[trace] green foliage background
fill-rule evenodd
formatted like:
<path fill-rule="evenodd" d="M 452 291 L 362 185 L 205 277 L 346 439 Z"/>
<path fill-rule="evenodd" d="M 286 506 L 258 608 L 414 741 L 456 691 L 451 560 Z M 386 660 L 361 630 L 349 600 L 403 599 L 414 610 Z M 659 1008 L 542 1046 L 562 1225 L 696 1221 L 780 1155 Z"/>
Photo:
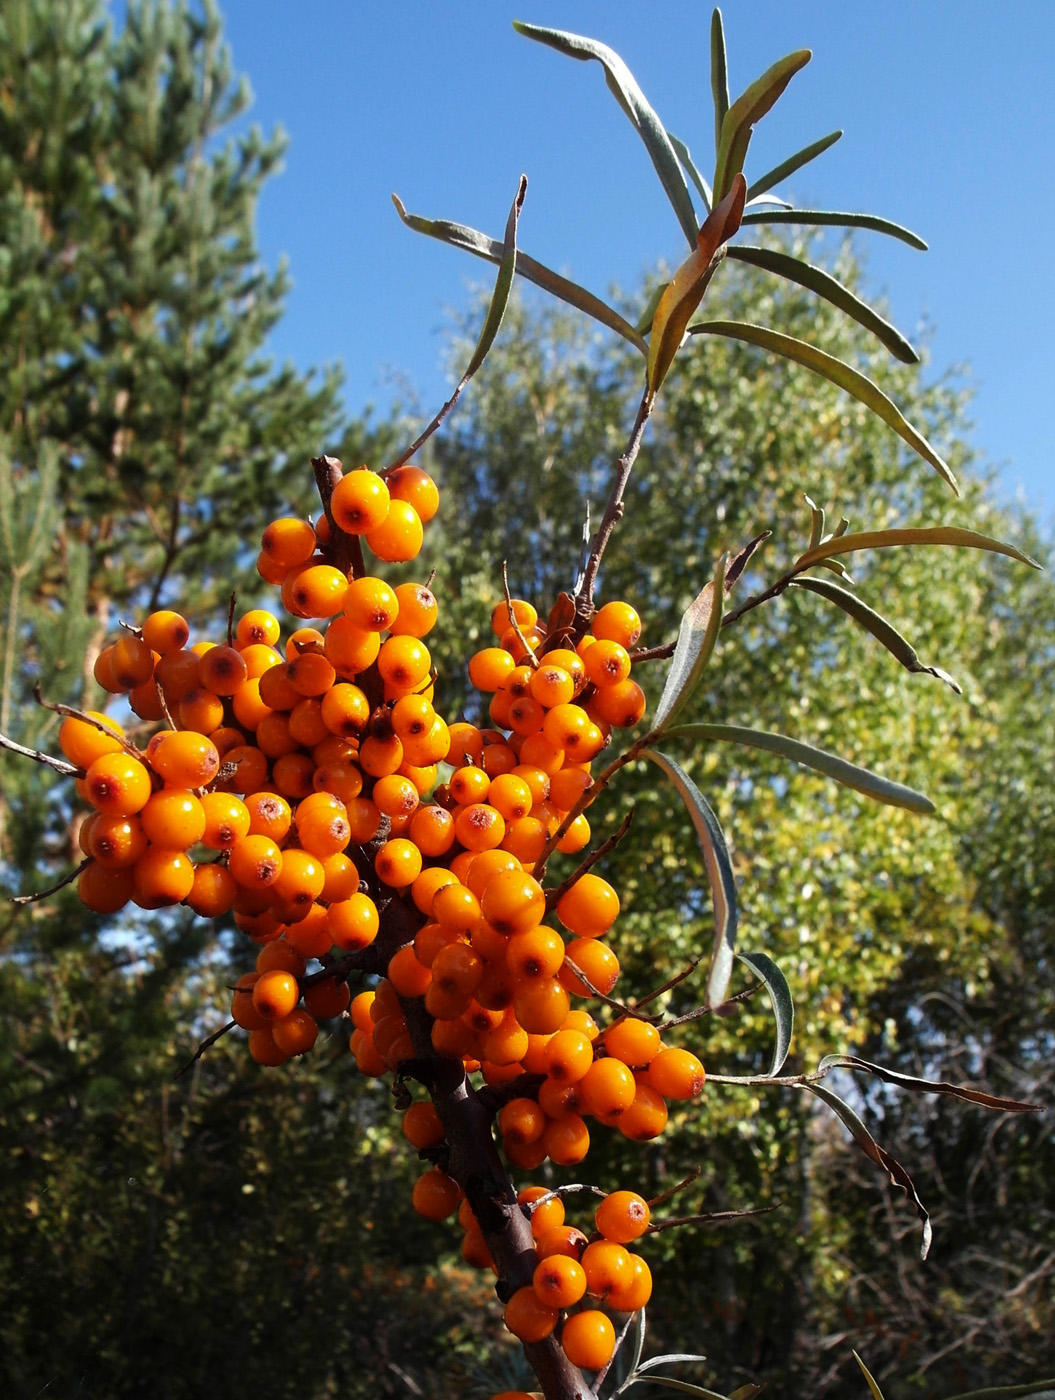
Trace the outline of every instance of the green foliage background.
<path fill-rule="evenodd" d="M 712 314 L 775 324 L 865 368 L 927 433 L 966 484 L 961 503 L 859 405 L 798 369 L 726 341 L 693 346 L 674 363 L 603 572 L 601 598 L 628 597 L 647 619 L 646 643 L 667 641 L 722 550 L 773 530 L 736 597 L 773 578 L 809 538 L 803 491 L 858 528 L 955 523 L 1009 539 L 1050 566 L 1044 576 L 973 552 L 894 552 L 854 560 L 858 591 L 961 682 L 965 696 L 902 670 L 873 641 L 812 594 L 788 594 L 725 632 L 694 716 L 784 730 L 928 791 L 940 809 L 929 821 L 881 806 L 753 753 L 701 751 L 688 764 L 730 835 L 743 904 L 742 946 L 770 952 L 790 978 L 798 1014 L 792 1068 L 846 1048 L 907 1071 L 984 1082 L 997 1093 L 1050 1100 L 1055 878 L 1052 547 L 1025 514 L 1000 507 L 970 445 L 967 399 L 955 380 L 893 364 L 837 313 L 755 271 L 726 263 L 710 291 Z M 176 913 L 104 927 L 66 889 L 45 903 L 0 912 L 0 1373 L 13 1396 L 477 1395 L 528 1380 L 498 1322 L 488 1280 L 460 1267 L 454 1231 L 423 1224 L 408 1209 L 414 1163 L 384 1090 L 357 1076 L 336 1023 L 309 1062 L 260 1072 L 230 1037 L 175 1081 L 199 1038 L 224 1021 L 224 985 L 252 959 L 233 934 Z M 329 447 L 350 462 L 383 463 L 410 425 L 338 422 L 335 379 L 269 367 L 259 349 L 282 304 L 284 276 L 259 269 L 252 235 L 254 201 L 282 146 L 256 132 L 233 147 L 213 141 L 244 100 L 221 45 L 218 19 L 140 3 L 114 34 L 94 0 L 15 0 L 0 13 L 0 576 L 3 732 L 28 745 L 54 743 L 54 726 L 29 691 L 98 704 L 90 662 L 116 620 L 168 600 L 215 629 L 232 586 L 245 604 L 262 594 L 249 568 L 260 529 L 278 511 L 309 509 L 308 455 Z M 713 1087 L 644 1150 L 597 1128 L 589 1178 L 657 1191 L 699 1166 L 679 1211 L 782 1205 L 756 1222 L 656 1237 L 645 1249 L 658 1281 L 649 1327 L 656 1344 L 705 1352 L 716 1389 L 767 1378 L 774 1396 L 854 1394 L 853 1346 L 892 1394 L 929 1396 L 1054 1372 L 1055 1161 L 1049 1117 L 1002 1121 L 971 1107 L 845 1084 L 934 1210 L 936 1245 L 921 1267 L 914 1214 L 804 1096 Z M 424 455 L 445 497 L 425 547 L 443 609 L 434 647 L 448 712 L 474 714 L 463 662 L 483 641 L 505 558 L 514 590 L 544 606 L 573 580 L 587 499 L 597 515 L 640 390 L 640 362 L 569 314 L 527 300 L 512 307 L 501 337 L 458 415 Z M 655 986 L 710 945 L 709 901 L 689 825 L 674 793 L 634 769 L 589 812 L 600 839 L 635 805 L 632 834 L 604 867 L 625 900 L 617 944 L 627 989 Z M 7 754 L 0 757 L 0 881 L 8 892 L 42 887 L 68 867 L 75 840 L 68 788 Z M 716 1073 L 755 1073 L 768 1066 L 771 1020 L 761 998 L 726 1019 L 697 1021 L 684 1038 Z M 857 287 L 862 276 L 852 247 L 798 244 Z M 699 1000 L 700 973 L 669 999 L 675 1013 Z"/>

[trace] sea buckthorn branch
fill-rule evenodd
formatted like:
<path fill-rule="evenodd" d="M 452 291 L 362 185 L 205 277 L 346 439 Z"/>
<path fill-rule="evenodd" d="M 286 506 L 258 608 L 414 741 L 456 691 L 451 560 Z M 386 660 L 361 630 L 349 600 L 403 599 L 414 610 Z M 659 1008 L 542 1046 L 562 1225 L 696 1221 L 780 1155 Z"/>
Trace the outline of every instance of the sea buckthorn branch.
<path fill-rule="evenodd" d="M 650 417 L 656 399 L 646 387 L 642 396 L 626 447 L 616 464 L 615 475 L 606 506 L 594 536 L 575 598 L 576 619 L 573 637 L 577 640 L 586 634 L 594 607 L 593 597 L 598 571 L 609 540 L 625 509 L 623 500 L 632 470 L 640 449 L 645 428 Z"/>
<path fill-rule="evenodd" d="M 783 1202 L 778 1201 L 768 1206 L 749 1209 L 699 1213 L 680 1217 L 672 1217 L 650 1222 L 645 1235 L 656 1234 L 668 1229 L 703 1224 L 723 1224 L 746 1218 L 768 1214 L 782 1208 Z"/>
<path fill-rule="evenodd" d="M 49 767 L 63 776 L 79 778 L 84 778 L 86 770 L 75 765 L 36 749 L 22 745 L 0 733 L 0 747 Z"/>
<path fill-rule="evenodd" d="M 107 721 L 105 717 L 97 713 L 84 711 L 61 703 L 48 701 L 44 698 L 40 685 L 36 683 L 33 689 L 34 698 L 42 708 L 70 719 L 75 719 L 89 725 L 108 737 L 117 740 L 121 747 L 134 758 L 142 759 L 144 753 L 128 739 L 124 732 Z M 52 760 L 53 765 L 59 760 Z"/>
<path fill-rule="evenodd" d="M 36 902 L 51 896 L 77 879 L 81 874 L 92 862 L 90 857 L 86 857 L 80 864 L 66 874 L 48 888 L 29 894 L 9 897 L 8 903 L 17 906 L 21 906 Z M 33 756 L 33 751 L 19 749 L 20 753 L 28 753 Z M 42 760 L 46 761 L 46 756 L 42 756 Z"/>
<path fill-rule="evenodd" d="M 345 531 L 338 526 L 333 517 L 331 506 L 331 500 L 334 490 L 344 474 L 341 460 L 331 456 L 322 456 L 311 459 L 316 485 L 326 518 L 330 526 L 334 563 L 350 577 L 358 578 L 364 576 L 366 571 L 360 536 Z"/>
<path fill-rule="evenodd" d="M 618 846 L 628 833 L 635 814 L 635 809 L 631 808 L 627 812 L 616 831 L 586 857 L 571 875 L 566 878 L 560 885 L 546 893 L 546 909 L 548 913 L 553 911 L 564 894 L 573 887 L 588 870 Z"/>
<path fill-rule="evenodd" d="M 199 1044 L 191 1058 L 172 1076 L 172 1082 L 176 1082 L 215 1044 L 225 1035 L 236 1027 L 237 1022 L 233 1018 L 201 1042 Z"/>

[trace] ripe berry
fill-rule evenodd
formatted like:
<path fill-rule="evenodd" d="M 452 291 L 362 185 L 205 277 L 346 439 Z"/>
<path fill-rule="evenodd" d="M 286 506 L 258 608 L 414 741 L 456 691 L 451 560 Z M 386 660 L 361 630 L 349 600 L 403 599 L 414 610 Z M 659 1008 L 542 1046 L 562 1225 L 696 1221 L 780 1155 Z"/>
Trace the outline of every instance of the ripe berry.
<path fill-rule="evenodd" d="M 399 603 L 394 590 L 379 577 L 365 576 L 354 580 L 347 585 L 342 604 L 344 615 L 356 626 L 364 630 L 382 632 L 390 627 L 398 615 Z"/>
<path fill-rule="evenodd" d="M 423 540 L 422 522 L 413 505 L 405 501 L 393 499 L 383 522 L 368 531 L 366 535 L 366 543 L 375 555 L 386 562 L 408 562 L 416 557 L 420 551 Z"/>
<path fill-rule="evenodd" d="M 428 1101 L 419 1101 L 410 1105 L 404 1114 L 402 1120 L 402 1131 L 405 1138 L 416 1148 L 420 1150 L 438 1145 L 445 1138 L 445 1130 L 433 1104 Z"/>
<path fill-rule="evenodd" d="M 395 590 L 400 612 L 389 630 L 392 635 L 407 635 L 422 638 L 430 632 L 435 625 L 438 615 L 438 604 L 434 594 L 424 585 L 413 583 L 402 583 Z"/>
<path fill-rule="evenodd" d="M 263 973 L 252 988 L 253 1004 L 258 1013 L 268 1021 L 276 1021 L 291 1014 L 299 999 L 299 990 L 296 978 L 289 972 L 277 968 Z"/>
<path fill-rule="evenodd" d="M 248 888 L 261 889 L 273 885 L 281 873 L 283 861 L 282 853 L 275 842 L 265 835 L 250 834 L 234 843 L 230 851 L 229 868 L 238 884 Z"/>
<path fill-rule="evenodd" d="M 167 849 L 150 845 L 142 854 L 133 867 L 135 902 L 145 909 L 156 909 L 180 903 L 190 895 L 194 884 L 194 864 L 183 850 Z"/>
<path fill-rule="evenodd" d="M 531 1285 L 540 1301 L 551 1308 L 564 1309 L 572 1306 L 584 1297 L 587 1287 L 586 1276 L 581 1264 L 568 1256 L 554 1254 L 537 1264 Z"/>
<path fill-rule="evenodd" d="M 181 615 L 169 610 L 160 610 L 149 615 L 143 624 L 141 631 L 143 639 L 152 650 L 163 656 L 185 647 L 190 635 L 189 625 Z"/>
<path fill-rule="evenodd" d="M 387 474 L 386 480 L 392 498 L 408 502 L 414 507 L 422 522 L 426 523 L 433 518 L 439 507 L 439 491 L 432 477 L 422 469 L 413 465 L 404 465 Z"/>
<path fill-rule="evenodd" d="M 287 517 L 273 521 L 265 530 L 261 539 L 262 552 L 273 564 L 287 570 L 305 562 L 314 552 L 316 545 L 316 534 L 310 523 L 301 519 Z"/>
<path fill-rule="evenodd" d="M 219 754 L 210 739 L 196 732 L 163 730 L 155 734 L 148 745 L 147 754 L 151 766 L 167 783 L 173 786 L 193 789 L 207 785 L 216 777 L 220 764 Z"/>
<path fill-rule="evenodd" d="M 641 1237 L 648 1228 L 650 1221 L 650 1209 L 647 1202 L 637 1193 L 626 1189 L 610 1193 L 595 1210 L 595 1226 L 606 1239 L 625 1245 Z"/>
<path fill-rule="evenodd" d="M 343 951 L 356 951 L 370 945 L 376 936 L 379 928 L 378 910 L 372 899 L 366 894 L 356 893 L 347 898 L 330 904 L 328 912 L 328 921 L 332 943 Z"/>
<path fill-rule="evenodd" d="M 505 1311 L 505 1324 L 510 1332 L 524 1342 L 537 1342 L 550 1334 L 556 1326 L 559 1318 L 558 1310 L 541 1302 L 533 1288 L 529 1286 L 518 1289 L 508 1301 Z"/>
<path fill-rule="evenodd" d="M 340 1015 L 348 1006 L 350 999 L 350 992 L 346 983 L 338 981 L 334 978 L 329 978 L 307 986 L 303 997 L 305 1008 L 318 1019 L 330 1019 Z"/>
<path fill-rule="evenodd" d="M 618 894 L 608 882 L 590 872 L 585 872 L 559 900 L 556 911 L 559 919 L 569 931 L 581 937 L 596 937 L 604 933 L 611 927 L 619 913 L 620 904 Z"/>
<path fill-rule="evenodd" d="M 412 1193 L 412 1204 L 415 1211 L 427 1219 L 438 1221 L 452 1214 L 457 1210 L 462 1194 L 461 1189 L 454 1180 L 435 1166 L 416 1180 Z"/>
<path fill-rule="evenodd" d="M 705 1082 L 705 1073 L 703 1065 L 695 1055 L 684 1049 L 671 1047 L 660 1050 L 650 1063 L 647 1072 L 649 1085 L 665 1098 L 684 1099 L 696 1098 L 702 1092 Z"/>
<path fill-rule="evenodd" d="M 115 681 L 121 690 L 127 691 L 149 680 L 154 672 L 154 658 L 152 650 L 145 640 L 132 633 L 125 633 L 113 644 L 110 657 L 111 670 Z"/>
<path fill-rule="evenodd" d="M 639 638 L 642 630 L 641 618 L 629 604 L 619 601 L 613 601 L 603 606 L 593 617 L 591 627 L 592 635 L 599 641 L 615 641 L 627 649 L 633 647 Z"/>
<path fill-rule="evenodd" d="M 606 1366 L 611 1359 L 615 1346 L 615 1329 L 610 1319 L 601 1311 L 589 1308 L 566 1319 L 561 1336 L 561 1344 L 569 1360 L 575 1366 L 596 1371 Z"/>
<path fill-rule="evenodd" d="M 382 524 L 387 516 L 390 504 L 390 493 L 387 485 L 379 475 L 364 468 L 346 474 L 335 486 L 329 505 L 329 512 L 337 527 L 349 534 L 364 534 Z"/>
<path fill-rule="evenodd" d="M 89 765 L 84 782 L 84 791 L 87 799 L 96 810 L 112 816 L 129 816 L 142 810 L 151 796 L 152 786 L 149 772 L 143 764 L 122 751 L 103 753 Z"/>

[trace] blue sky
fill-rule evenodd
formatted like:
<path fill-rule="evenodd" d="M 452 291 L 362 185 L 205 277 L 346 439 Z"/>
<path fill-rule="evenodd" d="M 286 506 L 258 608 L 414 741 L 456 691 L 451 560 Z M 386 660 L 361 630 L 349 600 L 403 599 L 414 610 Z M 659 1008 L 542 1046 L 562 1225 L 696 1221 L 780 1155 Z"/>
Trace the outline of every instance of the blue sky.
<path fill-rule="evenodd" d="M 265 261 L 289 257 L 294 286 L 270 350 L 304 368 L 339 359 L 346 370 L 346 402 L 353 413 L 371 402 L 381 408 L 412 383 L 429 411 L 444 398 L 443 331 L 450 311 L 466 306 L 469 284 L 487 277 L 485 265 L 402 228 L 389 200 L 395 190 L 412 212 L 460 220 L 499 236 L 520 172 L 531 182 L 519 237 L 525 250 L 596 291 L 634 287 L 645 269 L 685 255 L 679 229 L 637 137 L 606 89 L 599 65 L 577 63 L 513 33 L 513 17 L 591 35 L 619 51 L 665 122 L 709 165 L 713 158 L 708 49 L 710 6 L 676 0 L 402 0 L 381 5 L 368 0 L 224 0 L 222 6 L 236 69 L 248 75 L 256 98 L 250 117 L 268 129 L 281 123 L 292 139 L 284 170 L 264 191 L 258 234 Z M 1019 492 L 1050 522 L 1055 516 L 1055 465 L 1045 413 L 1055 384 L 1055 285 L 1049 256 L 1055 201 L 1055 98 L 1049 67 L 1055 51 L 1055 4 L 1026 0 L 997 7 L 974 0 L 731 0 L 724 7 L 733 95 L 791 48 L 811 47 L 815 57 L 756 131 L 747 168 L 757 173 L 837 126 L 846 132 L 839 144 L 793 180 L 796 203 L 881 213 L 916 230 L 931 244 L 926 254 L 873 234 L 860 237 L 873 293 L 887 295 L 896 322 L 912 338 L 929 322 L 933 371 L 970 363 L 976 443 L 1001 469 L 1005 494 Z"/>

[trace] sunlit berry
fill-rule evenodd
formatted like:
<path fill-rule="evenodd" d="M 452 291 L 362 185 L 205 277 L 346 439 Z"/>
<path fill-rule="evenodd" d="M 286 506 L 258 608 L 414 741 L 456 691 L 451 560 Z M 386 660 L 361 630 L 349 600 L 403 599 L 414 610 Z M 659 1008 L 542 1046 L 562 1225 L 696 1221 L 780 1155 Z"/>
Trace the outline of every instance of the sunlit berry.
<path fill-rule="evenodd" d="M 387 473 L 386 481 L 392 498 L 408 502 L 414 507 L 422 523 L 426 523 L 434 517 L 439 507 L 439 491 L 432 477 L 424 470 L 414 465 L 405 465 Z"/>
<path fill-rule="evenodd" d="M 299 999 L 299 990 L 297 979 L 289 972 L 277 968 L 263 973 L 254 985 L 252 991 L 253 1005 L 260 1015 L 270 1022 L 277 1021 L 290 1014 L 296 1006 Z"/>
<path fill-rule="evenodd" d="M 297 518 L 285 517 L 274 521 L 265 529 L 261 540 L 262 552 L 272 563 L 287 570 L 305 562 L 314 552 L 316 545 L 316 533 L 309 522 Z"/>
<path fill-rule="evenodd" d="M 646 1067 L 661 1049 L 660 1032 L 652 1025 L 642 1020 L 628 1017 L 614 1023 L 605 1033 L 604 1042 L 607 1052 L 621 1060 L 632 1068 Z"/>
<path fill-rule="evenodd" d="M 585 1272 L 579 1262 L 565 1255 L 554 1254 L 539 1262 L 533 1275 L 532 1286 L 537 1296 L 545 1305 L 559 1309 L 566 1309 L 579 1302 L 586 1293 L 587 1283 Z"/>
<path fill-rule="evenodd" d="M 96 810 L 111 816 L 129 816 L 141 811 L 151 796 L 152 788 L 150 774 L 145 765 L 121 750 L 102 754 L 89 765 L 83 784 L 86 798 Z"/>
<path fill-rule="evenodd" d="M 606 1366 L 611 1359 L 615 1348 L 615 1329 L 608 1316 L 599 1310 L 589 1309 L 577 1313 L 566 1319 L 561 1335 L 561 1345 L 572 1364 L 581 1368 L 596 1371 Z"/>
<path fill-rule="evenodd" d="M 370 945 L 376 936 L 379 928 L 379 917 L 377 907 L 368 895 L 358 892 L 345 899 L 331 903 L 328 912 L 329 929 L 333 944 L 344 952 L 357 951 Z"/>
<path fill-rule="evenodd" d="M 338 528 L 350 534 L 363 534 L 382 524 L 386 518 L 390 507 L 390 493 L 385 481 L 375 473 L 364 468 L 346 473 L 334 488 L 329 504 L 329 513 Z"/>
<path fill-rule="evenodd" d="M 110 663 L 114 679 L 120 689 L 127 691 L 143 683 L 153 676 L 154 668 L 154 657 L 151 647 L 142 637 L 132 633 L 123 633 L 112 646 Z"/>
<path fill-rule="evenodd" d="M 705 1084 L 705 1071 L 701 1062 L 692 1052 L 676 1047 L 669 1047 L 660 1050 L 647 1067 L 648 1084 L 666 1099 L 691 1099 L 701 1094 Z"/>
<path fill-rule="evenodd" d="M 149 845 L 133 866 L 134 886 L 133 900 L 143 908 L 152 909 L 170 906 L 181 902 L 191 893 L 194 882 L 194 864 L 182 849 L 168 849 Z"/>
<path fill-rule="evenodd" d="M 503 601 L 495 606 L 491 614 L 491 627 L 496 636 L 501 637 L 510 629 L 514 616 L 521 629 L 533 626 L 538 620 L 537 610 L 527 601 L 519 599 L 512 599 L 510 605 Z"/>
<path fill-rule="evenodd" d="M 175 849 L 185 849 L 201 841 L 206 829 L 207 817 L 201 801 L 187 789 L 165 788 L 151 796 L 140 813 L 140 821 L 147 837 L 154 845 Z"/>
<path fill-rule="evenodd" d="M 498 647 L 488 647 L 474 654 L 469 661 L 468 670 L 470 680 L 477 689 L 486 692 L 497 691 L 504 681 L 513 670 L 515 663 L 509 653 Z"/>
<path fill-rule="evenodd" d="M 186 646 L 190 635 L 190 629 L 186 619 L 176 612 L 169 610 L 159 610 L 150 614 L 142 625 L 141 632 L 143 639 L 152 650 L 162 656 L 177 651 Z"/>
<path fill-rule="evenodd" d="M 610 996 L 619 978 L 619 962 L 613 951 L 599 939 L 579 938 L 566 945 L 565 958 L 558 975 L 564 986 L 572 993 L 582 996 L 600 995 Z"/>
<path fill-rule="evenodd" d="M 604 605 L 594 616 L 591 623 L 591 632 L 598 641 L 615 641 L 627 649 L 633 647 L 639 638 L 642 630 L 641 620 L 636 611 L 627 603 L 620 601 L 614 601 Z"/>
<path fill-rule="evenodd" d="M 389 628 L 398 616 L 399 604 L 395 591 L 382 579 L 372 576 L 365 576 L 353 580 L 348 584 L 343 599 L 343 613 L 355 626 L 364 630 L 381 632 Z"/>
<path fill-rule="evenodd" d="M 191 892 L 185 897 L 185 903 L 196 913 L 205 918 L 217 918 L 232 908 L 239 887 L 229 871 L 223 864 L 198 864 L 194 871 Z"/>
<path fill-rule="evenodd" d="M 366 532 L 366 543 L 375 555 L 386 562 L 407 562 L 414 559 L 420 551 L 423 540 L 422 522 L 413 505 L 406 501 L 392 499 L 384 521 Z"/>
<path fill-rule="evenodd" d="M 620 904 L 618 895 L 612 886 L 602 878 L 587 870 L 558 901 L 556 912 L 563 926 L 580 937 L 596 937 L 602 935 L 611 927 L 619 913 Z"/>
<path fill-rule="evenodd" d="M 408 582 L 398 585 L 395 590 L 399 608 L 398 614 L 390 629 L 391 635 L 407 635 L 422 638 L 429 634 L 435 625 L 438 615 L 438 604 L 435 596 L 426 585 Z"/>
<path fill-rule="evenodd" d="M 203 735 L 189 731 L 162 730 L 153 736 L 148 746 L 147 755 L 152 768 L 170 785 L 193 789 L 207 785 L 216 777 L 220 764 L 219 754 L 210 739 Z"/>
<path fill-rule="evenodd" d="M 134 867 L 128 866 L 118 868 L 106 867 L 96 861 L 82 869 L 77 879 L 77 893 L 81 903 L 94 912 L 105 915 L 117 912 L 131 900 L 134 890 Z"/>
<path fill-rule="evenodd" d="M 557 1165 L 573 1165 L 583 1160 L 589 1151 L 590 1137 L 586 1123 L 579 1114 L 571 1113 L 560 1118 L 549 1120 L 542 1139 L 547 1154 Z M 542 1241 L 539 1240 L 540 1254 Z"/>
<path fill-rule="evenodd" d="M 274 884 L 282 870 L 282 852 L 274 841 L 265 835 L 251 834 L 236 841 L 230 849 L 229 870 L 240 885 L 255 889 L 265 888 Z"/>
<path fill-rule="evenodd" d="M 517 1289 L 506 1305 L 504 1318 L 507 1329 L 523 1342 L 538 1342 L 553 1331 L 559 1319 L 559 1310 L 540 1301 L 532 1286 Z"/>

